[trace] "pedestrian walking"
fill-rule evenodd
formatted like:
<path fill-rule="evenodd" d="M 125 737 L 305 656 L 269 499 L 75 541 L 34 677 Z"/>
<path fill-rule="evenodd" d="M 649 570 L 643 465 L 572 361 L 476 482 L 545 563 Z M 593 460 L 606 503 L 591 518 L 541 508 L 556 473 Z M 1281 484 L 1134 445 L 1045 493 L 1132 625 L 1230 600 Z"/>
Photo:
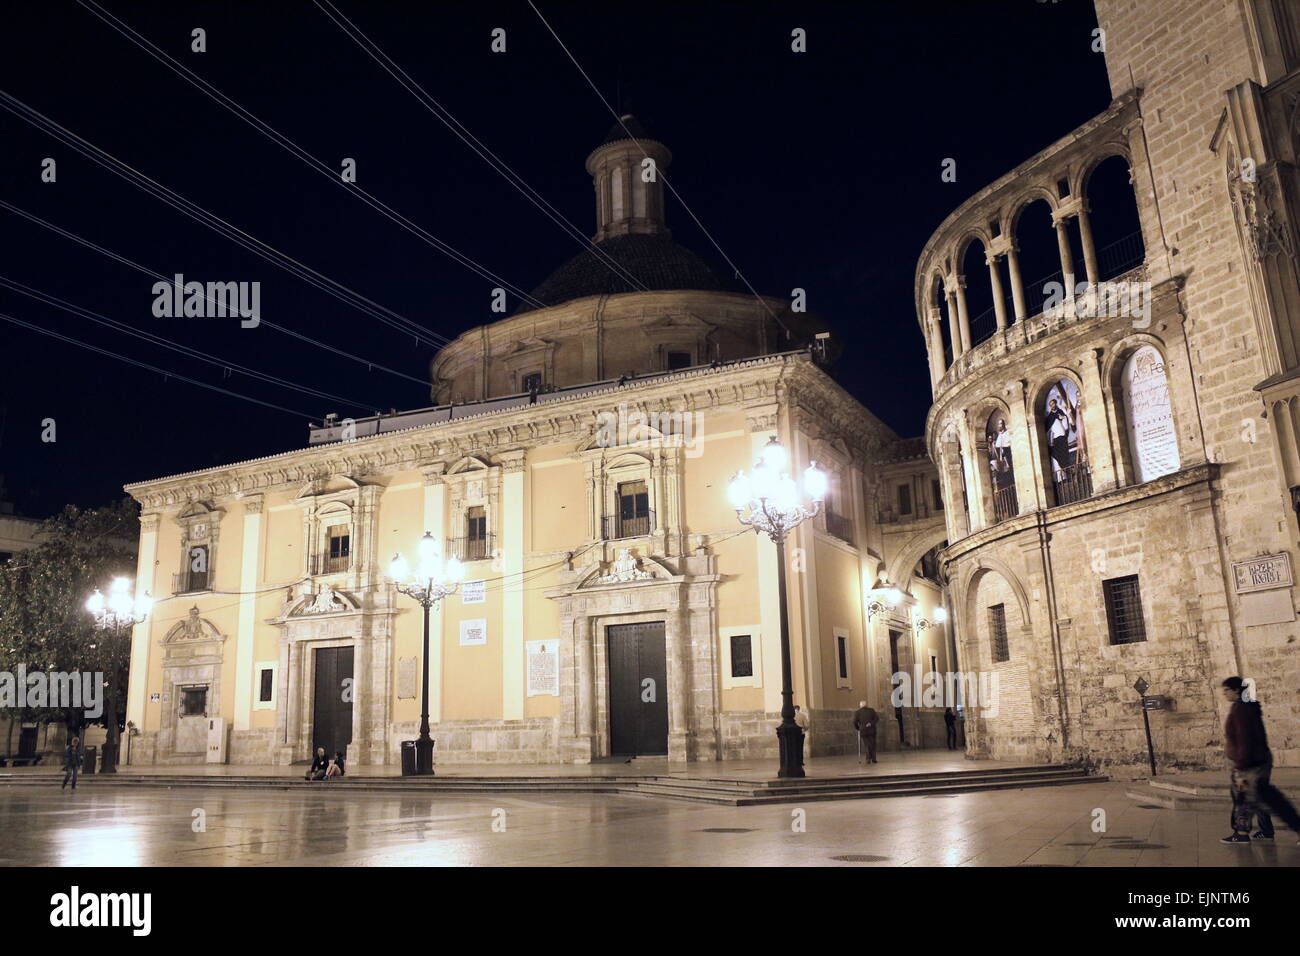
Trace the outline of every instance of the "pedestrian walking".
<path fill-rule="evenodd" d="M 1244 681 L 1235 675 L 1222 681 L 1222 691 L 1230 706 L 1224 729 L 1224 752 L 1230 766 L 1231 791 L 1233 803 L 1231 816 L 1232 834 L 1221 839 L 1222 843 L 1233 845 L 1248 845 L 1254 840 L 1274 840 L 1274 829 L 1271 813 L 1279 816 L 1292 831 L 1300 835 L 1300 815 L 1284 794 L 1270 783 L 1273 760 L 1262 718 L 1262 710 L 1258 702 L 1243 700 Z M 1251 834 L 1252 817 L 1258 819 L 1258 829 Z"/>
<path fill-rule="evenodd" d="M 945 707 L 944 720 L 946 725 L 947 739 L 947 745 L 948 749 L 953 750 L 958 749 L 957 742 L 956 722 L 957 718 L 955 713 L 951 707 Z"/>
<path fill-rule="evenodd" d="M 77 783 L 77 778 L 83 762 L 85 754 L 78 737 L 73 736 L 65 749 L 64 762 L 65 775 L 60 790 L 66 789 L 70 779 L 72 791 L 76 791 Z"/>
<path fill-rule="evenodd" d="M 865 751 L 867 762 L 872 763 L 877 763 L 876 748 L 878 717 L 877 712 L 868 706 L 867 701 L 861 700 L 853 718 L 853 726 L 859 737 L 860 749 L 860 761 L 862 752 Z"/>

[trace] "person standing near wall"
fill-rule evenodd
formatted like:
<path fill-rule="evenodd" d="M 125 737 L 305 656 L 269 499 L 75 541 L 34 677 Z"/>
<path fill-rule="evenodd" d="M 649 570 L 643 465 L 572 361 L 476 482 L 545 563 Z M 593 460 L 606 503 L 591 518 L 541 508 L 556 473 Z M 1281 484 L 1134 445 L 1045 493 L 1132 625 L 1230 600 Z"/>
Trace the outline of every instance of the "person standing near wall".
<path fill-rule="evenodd" d="M 1262 718 L 1262 710 L 1258 702 L 1243 699 L 1244 681 L 1236 676 L 1223 680 L 1222 687 L 1224 697 L 1231 702 L 1224 730 L 1224 752 L 1229 762 L 1232 800 L 1232 835 L 1220 839 L 1222 843 L 1233 845 L 1248 845 L 1253 840 L 1273 840 L 1274 831 L 1270 810 L 1282 818 L 1288 827 L 1300 835 L 1300 815 L 1283 793 L 1271 785 L 1270 778 L 1273 760 Z M 1259 829 L 1251 835 L 1252 816 L 1258 817 Z"/>
<path fill-rule="evenodd" d="M 861 700 L 859 709 L 855 713 L 853 719 L 853 725 L 859 736 L 860 746 L 860 761 L 864 755 L 868 763 L 877 763 L 876 748 L 878 717 L 877 712 L 868 706 L 867 701 Z"/>
<path fill-rule="evenodd" d="M 77 778 L 84 759 L 84 750 L 78 737 L 74 736 L 69 741 L 65 749 L 64 762 L 65 775 L 60 790 L 65 789 L 71 779 L 72 790 L 75 791 L 77 787 Z"/>

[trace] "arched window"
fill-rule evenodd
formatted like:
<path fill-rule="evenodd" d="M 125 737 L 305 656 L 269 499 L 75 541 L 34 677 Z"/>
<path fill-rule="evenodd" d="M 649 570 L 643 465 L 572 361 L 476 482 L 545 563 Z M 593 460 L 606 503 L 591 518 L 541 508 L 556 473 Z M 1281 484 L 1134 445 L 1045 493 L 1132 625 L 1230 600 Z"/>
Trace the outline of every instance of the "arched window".
<path fill-rule="evenodd" d="M 1063 505 L 1091 497 L 1092 490 L 1086 437 L 1082 415 L 1082 403 L 1077 383 L 1071 378 L 1063 377 L 1050 382 L 1044 393 L 1041 407 L 1043 435 L 1056 505 Z"/>
<path fill-rule="evenodd" d="M 966 245 L 959 261 L 964 279 L 964 289 L 972 348 L 992 336 L 996 330 L 995 311 L 984 244 L 980 239 L 972 237 Z"/>
<path fill-rule="evenodd" d="M 1150 481 L 1178 470 L 1181 464 L 1165 365 L 1162 354 L 1152 345 L 1143 345 L 1136 349 L 1124 362 L 1120 382 L 1125 409 L 1125 417 L 1134 478 L 1139 483 Z"/>
<path fill-rule="evenodd" d="M 1003 521 L 1018 514 L 1014 465 L 1012 449 L 1012 436 L 1007 423 L 1005 412 L 998 410 L 993 412 L 987 420 L 985 428 L 985 437 L 992 497 L 994 521 Z"/>
<path fill-rule="evenodd" d="M 1092 239 L 1096 252 L 1099 282 L 1123 275 L 1143 263 L 1145 255 L 1135 191 L 1130 181 L 1130 171 L 1127 158 L 1114 154 L 1100 163 L 1090 172 L 1085 186 Z"/>

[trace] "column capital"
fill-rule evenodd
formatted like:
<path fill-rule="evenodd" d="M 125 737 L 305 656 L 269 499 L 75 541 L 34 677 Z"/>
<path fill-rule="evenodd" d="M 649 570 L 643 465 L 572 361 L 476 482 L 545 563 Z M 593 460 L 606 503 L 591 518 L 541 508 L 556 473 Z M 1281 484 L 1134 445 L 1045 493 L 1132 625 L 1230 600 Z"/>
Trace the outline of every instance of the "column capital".
<path fill-rule="evenodd" d="M 430 486 L 434 486 L 443 484 L 445 480 L 445 473 L 447 466 L 447 462 L 438 462 L 430 464 L 424 465 L 420 467 L 421 476 L 425 484 Z"/>
<path fill-rule="evenodd" d="M 245 496 L 242 500 L 246 514 L 257 515 L 261 515 L 264 505 L 264 496 L 261 494 Z"/>
<path fill-rule="evenodd" d="M 153 512 L 155 513 L 141 514 L 139 520 L 142 533 L 155 532 L 159 529 L 161 517 L 161 513 Z"/>

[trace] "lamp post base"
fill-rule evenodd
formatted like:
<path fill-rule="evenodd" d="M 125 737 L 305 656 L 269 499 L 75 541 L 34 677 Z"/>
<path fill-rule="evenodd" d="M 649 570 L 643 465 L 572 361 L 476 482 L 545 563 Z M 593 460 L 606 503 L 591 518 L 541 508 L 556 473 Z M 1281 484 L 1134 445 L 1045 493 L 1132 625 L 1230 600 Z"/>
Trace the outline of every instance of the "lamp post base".
<path fill-rule="evenodd" d="M 434 749 L 434 742 L 429 736 L 422 736 L 415 741 L 416 760 L 415 775 L 434 775 L 433 755 Z"/>
<path fill-rule="evenodd" d="M 777 730 L 780 764 L 777 777 L 784 778 L 804 778 L 803 760 L 804 732 L 797 724 L 791 723 L 787 725 L 783 723 Z"/>

